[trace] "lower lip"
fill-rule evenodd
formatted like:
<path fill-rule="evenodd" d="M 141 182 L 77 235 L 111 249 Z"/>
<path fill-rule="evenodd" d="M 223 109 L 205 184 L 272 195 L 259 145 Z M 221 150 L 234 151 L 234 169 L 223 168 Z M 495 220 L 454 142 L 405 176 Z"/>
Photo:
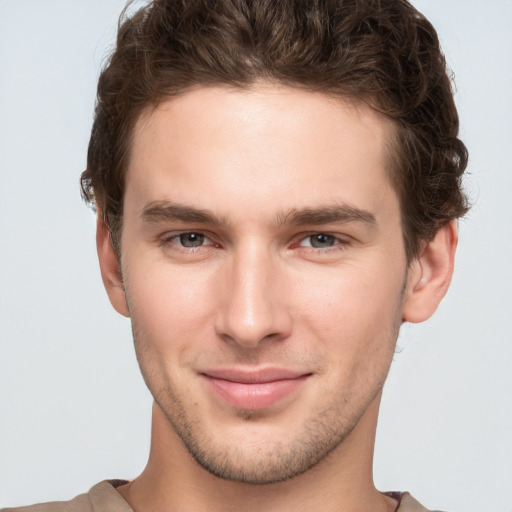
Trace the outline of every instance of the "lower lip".
<path fill-rule="evenodd" d="M 251 410 L 259 410 L 267 408 L 277 404 L 297 391 L 310 375 L 305 375 L 298 378 L 278 380 L 264 383 L 241 383 L 205 376 L 210 389 L 216 396 L 229 405 L 238 409 Z"/>

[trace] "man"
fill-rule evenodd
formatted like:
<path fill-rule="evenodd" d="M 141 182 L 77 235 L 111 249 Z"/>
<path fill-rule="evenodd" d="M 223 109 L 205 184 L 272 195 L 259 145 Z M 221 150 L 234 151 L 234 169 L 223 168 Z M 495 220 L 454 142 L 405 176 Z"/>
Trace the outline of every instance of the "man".
<path fill-rule="evenodd" d="M 433 26 L 405 1 L 227 1 L 166 0 L 150 3 L 120 25 L 116 50 L 99 80 L 96 113 L 82 185 L 84 195 L 98 210 L 97 243 L 103 281 L 114 309 L 131 318 L 138 361 L 154 400 L 151 455 L 145 471 L 135 480 L 104 482 L 69 503 L 39 505 L 33 510 L 181 510 L 426 511 L 408 494 L 378 492 L 372 481 L 372 457 L 380 398 L 401 323 L 425 321 L 434 313 L 450 282 L 457 239 L 456 219 L 468 209 L 459 182 L 467 161 L 466 149 L 457 137 L 458 120 L 443 59 Z"/>

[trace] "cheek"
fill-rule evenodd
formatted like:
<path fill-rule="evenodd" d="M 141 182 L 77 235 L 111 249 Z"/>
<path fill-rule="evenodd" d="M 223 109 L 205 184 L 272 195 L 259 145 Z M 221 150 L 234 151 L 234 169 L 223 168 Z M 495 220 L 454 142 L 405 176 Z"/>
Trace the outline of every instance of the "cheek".
<path fill-rule="evenodd" d="M 151 340 L 151 349 L 162 354 L 172 349 L 173 355 L 183 347 L 190 346 L 204 338 L 204 334 L 198 335 L 199 330 L 203 332 L 211 315 L 212 295 L 209 290 L 207 277 L 200 270 L 177 269 L 167 265 L 148 265 L 144 267 L 150 269 L 133 276 L 128 276 L 126 284 L 128 300 L 134 330 L 139 332 L 143 335 L 144 339 Z"/>
<path fill-rule="evenodd" d="M 376 283 L 374 273 L 353 270 L 353 272 L 339 273 L 331 279 L 325 287 L 318 286 L 314 288 L 315 292 L 309 295 L 310 305 L 303 313 L 302 330 L 308 333 L 317 350 L 322 352 L 326 362 L 322 394 L 327 397 L 334 397 L 337 402 L 348 407 L 349 397 L 352 404 L 363 402 L 383 384 L 393 357 L 396 338 L 398 333 L 401 290 L 401 279 L 393 279 Z"/>
<path fill-rule="evenodd" d="M 296 304 L 297 317 L 319 340 L 330 354 L 343 360 L 365 356 L 373 351 L 372 346 L 376 349 L 393 347 L 400 318 L 400 305 L 404 278 L 398 272 L 381 275 L 375 270 L 376 265 L 369 265 L 326 269 L 314 276 L 300 277 L 300 285 L 293 295 L 302 301 Z"/>

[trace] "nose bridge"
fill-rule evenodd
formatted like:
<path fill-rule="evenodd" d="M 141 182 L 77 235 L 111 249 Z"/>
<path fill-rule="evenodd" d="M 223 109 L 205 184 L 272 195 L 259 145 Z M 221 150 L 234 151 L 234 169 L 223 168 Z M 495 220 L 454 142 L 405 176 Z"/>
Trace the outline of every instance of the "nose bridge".
<path fill-rule="evenodd" d="M 233 251 L 224 275 L 224 282 L 221 283 L 223 299 L 217 315 L 217 330 L 219 335 L 225 339 L 230 339 L 241 345 L 248 347 L 255 347 L 264 339 L 272 338 L 279 339 L 287 336 L 290 326 L 287 316 L 285 301 L 283 290 L 278 290 L 280 279 L 280 264 L 270 250 L 253 240 Z"/>

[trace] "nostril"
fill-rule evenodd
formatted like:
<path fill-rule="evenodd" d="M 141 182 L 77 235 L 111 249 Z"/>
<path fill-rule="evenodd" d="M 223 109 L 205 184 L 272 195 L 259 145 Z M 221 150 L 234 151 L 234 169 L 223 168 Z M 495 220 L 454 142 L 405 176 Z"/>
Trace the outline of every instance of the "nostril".
<path fill-rule="evenodd" d="M 259 346 L 263 343 L 274 342 L 278 342 L 289 336 L 291 330 L 287 322 L 278 320 L 273 316 L 269 316 L 265 320 L 258 323 L 245 324 L 242 322 L 227 321 L 219 322 L 217 329 L 217 333 L 224 342 L 231 344 L 236 344 L 248 348 L 254 348 Z"/>

